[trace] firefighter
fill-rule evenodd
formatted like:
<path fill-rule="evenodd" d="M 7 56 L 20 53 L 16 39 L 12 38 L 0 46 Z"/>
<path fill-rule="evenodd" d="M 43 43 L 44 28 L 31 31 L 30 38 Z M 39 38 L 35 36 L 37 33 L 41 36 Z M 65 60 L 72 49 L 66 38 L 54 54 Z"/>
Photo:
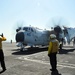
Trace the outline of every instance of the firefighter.
<path fill-rule="evenodd" d="M 59 43 L 57 39 L 56 40 L 56 35 L 55 34 L 51 34 L 50 36 L 50 40 L 48 50 L 48 54 L 50 61 L 50 62 L 52 69 L 49 70 L 54 71 L 58 70 L 57 69 L 57 57 L 56 57 L 59 47 Z"/>
<path fill-rule="evenodd" d="M 2 35 L 4 34 L 0 35 L 1 36 L 0 39 L 0 61 L 2 69 L 2 71 L 0 73 L 4 72 L 6 69 L 4 58 L 4 55 L 2 47 L 2 41 L 5 41 L 7 39 Z"/>

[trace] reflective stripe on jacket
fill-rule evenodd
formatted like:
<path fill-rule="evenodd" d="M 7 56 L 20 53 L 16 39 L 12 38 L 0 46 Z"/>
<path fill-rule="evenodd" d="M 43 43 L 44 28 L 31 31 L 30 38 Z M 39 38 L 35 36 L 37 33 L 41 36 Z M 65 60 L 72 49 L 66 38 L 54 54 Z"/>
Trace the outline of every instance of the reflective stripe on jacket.
<path fill-rule="evenodd" d="M 59 47 L 59 43 L 58 40 L 55 39 L 55 40 L 50 41 L 49 44 L 48 50 L 48 54 L 58 52 Z"/>

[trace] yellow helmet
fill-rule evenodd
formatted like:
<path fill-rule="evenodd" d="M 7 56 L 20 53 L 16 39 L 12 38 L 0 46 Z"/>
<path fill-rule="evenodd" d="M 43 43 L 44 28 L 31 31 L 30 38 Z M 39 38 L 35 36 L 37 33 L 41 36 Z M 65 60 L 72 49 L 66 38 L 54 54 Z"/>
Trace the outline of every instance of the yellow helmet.
<path fill-rule="evenodd" d="M 51 34 L 50 37 L 50 39 L 55 39 L 56 37 L 56 35 L 55 34 Z"/>

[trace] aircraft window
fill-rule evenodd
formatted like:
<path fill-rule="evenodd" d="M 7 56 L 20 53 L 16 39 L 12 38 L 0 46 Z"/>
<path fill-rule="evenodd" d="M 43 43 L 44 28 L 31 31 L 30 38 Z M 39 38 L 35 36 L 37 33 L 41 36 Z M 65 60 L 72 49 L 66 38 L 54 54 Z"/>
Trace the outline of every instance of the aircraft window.
<path fill-rule="evenodd" d="M 33 31 L 33 29 L 31 28 L 32 33 Z"/>
<path fill-rule="evenodd" d="M 23 30 L 28 31 L 28 28 L 26 27 L 24 27 Z"/>
<path fill-rule="evenodd" d="M 30 28 L 29 29 L 30 31 Z"/>

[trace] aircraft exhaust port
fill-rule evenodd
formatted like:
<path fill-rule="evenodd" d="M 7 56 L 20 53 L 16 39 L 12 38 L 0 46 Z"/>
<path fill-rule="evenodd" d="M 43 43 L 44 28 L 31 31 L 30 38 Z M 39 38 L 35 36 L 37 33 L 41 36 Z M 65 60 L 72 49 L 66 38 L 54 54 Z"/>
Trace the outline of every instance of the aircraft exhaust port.
<path fill-rule="evenodd" d="M 16 38 L 16 42 L 24 42 L 24 33 L 22 32 L 18 32 L 16 35 L 15 40 Z"/>

